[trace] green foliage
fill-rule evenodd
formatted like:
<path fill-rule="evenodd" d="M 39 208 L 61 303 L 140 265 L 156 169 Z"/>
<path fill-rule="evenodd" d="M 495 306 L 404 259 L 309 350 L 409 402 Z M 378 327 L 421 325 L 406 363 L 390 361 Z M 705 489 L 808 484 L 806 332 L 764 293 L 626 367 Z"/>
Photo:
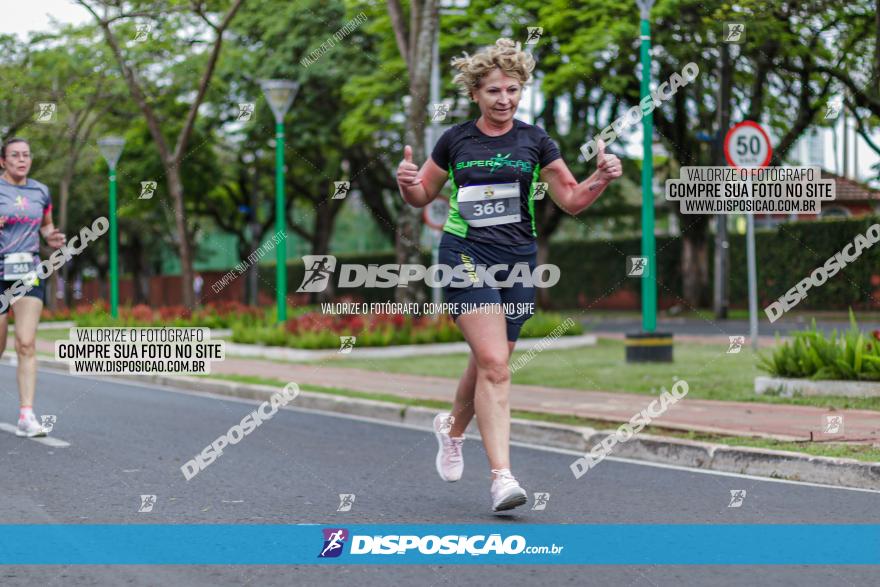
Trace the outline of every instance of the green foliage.
<path fill-rule="evenodd" d="M 551 312 L 536 312 L 524 325 L 520 334 L 520 338 L 537 338 L 549 335 L 559 326 L 563 324 L 566 320 L 560 314 Z M 583 325 L 578 321 L 572 321 L 561 334 L 567 336 L 571 336 L 578 335 L 583 333 Z"/>
<path fill-rule="evenodd" d="M 595 301 L 600 301 L 617 292 L 626 292 L 638 299 L 641 284 L 640 279 L 626 277 L 626 256 L 640 256 L 641 238 L 618 238 L 610 240 L 551 242 L 548 261 L 559 266 L 561 276 L 559 282 L 550 289 L 550 303 L 553 308 L 571 308 L 588 306 Z M 677 238 L 657 236 L 656 241 L 656 261 L 658 269 L 658 293 L 661 297 L 681 297 L 680 262 L 681 240 Z"/>
<path fill-rule="evenodd" d="M 781 224 L 772 231 L 756 231 L 756 253 L 759 305 L 763 307 L 780 297 L 850 243 L 858 233 L 864 234 L 869 226 L 878 222 L 878 216 L 869 216 L 864 218 L 827 220 Z M 861 255 L 820 287 L 810 289 L 808 296 L 797 305 L 797 309 L 872 309 L 872 299 L 880 298 L 874 291 L 880 289 L 880 249 L 876 245 L 862 251 Z M 730 300 L 747 300 L 746 248 L 745 235 L 731 235 L 730 240 Z"/>
<path fill-rule="evenodd" d="M 850 309 L 850 327 L 847 331 L 838 333 L 835 329 L 827 339 L 825 334 L 817 329 L 814 318 L 810 329 L 793 334 L 793 340 L 777 346 L 769 357 L 759 353 L 759 368 L 777 377 L 806 378 L 817 380 L 880 380 L 880 329 L 870 334 L 863 333 L 857 325 L 854 313 Z"/>
<path fill-rule="evenodd" d="M 858 234 L 864 234 L 868 227 L 880 220 L 877 216 L 855 219 L 835 219 L 783 224 L 774 229 L 756 232 L 756 243 L 759 305 L 764 307 L 784 294 L 840 250 Z M 640 254 L 640 238 L 616 238 L 603 241 L 550 242 L 549 262 L 560 265 L 561 281 L 551 289 L 551 303 L 554 308 L 578 307 L 617 292 L 628 292 L 638 300 L 640 281 L 625 277 L 625 256 Z M 835 310 L 876 308 L 874 300 L 880 299 L 880 247 L 875 246 L 862 251 L 861 256 L 820 287 L 811 289 L 806 297 L 796 306 L 800 310 Z M 660 236 L 656 238 L 658 293 L 660 297 L 675 300 L 681 298 L 681 238 Z M 733 307 L 745 307 L 748 297 L 745 235 L 733 234 L 729 236 L 730 249 L 730 299 Z M 714 239 L 709 239 L 708 259 L 714 258 Z"/>

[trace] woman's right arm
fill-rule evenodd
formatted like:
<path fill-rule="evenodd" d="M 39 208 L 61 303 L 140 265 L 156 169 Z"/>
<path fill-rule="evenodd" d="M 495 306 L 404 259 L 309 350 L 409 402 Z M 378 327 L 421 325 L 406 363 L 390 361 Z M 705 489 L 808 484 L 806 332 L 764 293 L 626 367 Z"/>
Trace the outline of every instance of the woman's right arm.
<path fill-rule="evenodd" d="M 417 208 L 422 208 L 434 200 L 439 194 L 447 179 L 447 173 L 441 168 L 429 157 L 420 170 L 412 159 L 412 149 L 408 144 L 404 150 L 404 158 L 399 165 L 397 171 L 397 179 L 399 190 L 403 198 L 408 204 Z"/>

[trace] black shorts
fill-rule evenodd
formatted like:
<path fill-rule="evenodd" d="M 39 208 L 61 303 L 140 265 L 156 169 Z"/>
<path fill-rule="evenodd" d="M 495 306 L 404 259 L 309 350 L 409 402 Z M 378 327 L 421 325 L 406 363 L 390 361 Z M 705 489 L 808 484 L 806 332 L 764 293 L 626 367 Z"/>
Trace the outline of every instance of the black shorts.
<path fill-rule="evenodd" d="M 528 265 L 528 272 L 530 276 L 536 267 L 537 246 L 536 242 L 522 245 L 497 245 L 468 240 L 444 231 L 439 248 L 439 263 L 454 267 L 462 265 L 482 266 L 487 267 L 499 264 L 506 264 L 509 269 L 496 271 L 494 278 L 499 282 L 507 280 L 515 265 L 523 263 Z M 517 341 L 522 325 L 534 314 L 535 290 L 533 286 L 515 281 L 508 286 L 494 287 L 485 283 L 470 284 L 466 287 L 444 286 L 444 298 L 447 303 L 474 308 L 486 304 L 501 304 L 505 315 L 508 341 Z M 457 320 L 462 311 L 453 311 L 449 313 Z"/>
<path fill-rule="evenodd" d="M 23 297 L 35 297 L 41 300 L 45 305 L 45 288 L 43 280 L 39 280 L 38 284 L 34 286 L 25 293 Z M 0 280 L 0 294 L 9 291 L 10 289 L 17 281 L 5 280 Z M 0 310 L 0 315 L 8 313 L 9 305 L 7 305 Z M 1 308 L 4 304 L 0 303 Z"/>

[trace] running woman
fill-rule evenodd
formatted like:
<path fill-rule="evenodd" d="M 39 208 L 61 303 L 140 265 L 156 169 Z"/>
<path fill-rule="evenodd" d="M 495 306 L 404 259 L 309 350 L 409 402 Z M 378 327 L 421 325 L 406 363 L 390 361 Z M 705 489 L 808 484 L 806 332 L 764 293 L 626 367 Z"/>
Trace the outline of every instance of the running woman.
<path fill-rule="evenodd" d="M 36 333 L 45 297 L 45 286 L 34 273 L 39 262 L 39 234 L 43 236 L 50 246 L 57 249 L 65 244 L 66 238 L 53 224 L 51 215 L 52 205 L 47 186 L 27 177 L 32 163 L 29 145 L 24 139 L 12 138 L 0 147 L 0 167 L 4 168 L 0 180 L 0 295 L 21 280 L 29 287 L 23 297 L 15 300 L 15 346 L 18 358 L 17 375 L 20 403 L 17 435 L 30 437 L 47 436 L 47 431 L 33 412 L 36 381 L 36 366 L 35 343 Z M 9 304 L 0 301 L 0 356 L 6 348 Z M 11 300 L 12 294 L 7 292 L 7 298 Z"/>
<path fill-rule="evenodd" d="M 442 135 L 429 158 L 420 168 L 412 161 L 412 148 L 405 145 L 404 158 L 396 171 L 399 191 L 406 202 L 419 209 L 436 199 L 448 178 L 453 183 L 449 214 L 440 246 L 440 263 L 474 272 L 474 267 L 506 264 L 509 270 L 495 272 L 496 281 L 505 281 L 517 263 L 528 264 L 529 275 L 536 265 L 535 190 L 537 181 L 547 182 L 552 199 L 566 212 L 575 216 L 590 206 L 622 172 L 619 158 L 604 153 L 604 143 L 599 143 L 596 172 L 579 184 L 562 159 L 558 147 L 543 129 L 513 118 L 535 65 L 534 58 L 510 39 L 500 39 L 493 45 L 451 61 L 458 72 L 453 81 L 480 109 L 481 117 L 453 126 Z M 473 308 L 480 306 L 482 311 L 452 314 L 471 349 L 469 364 L 459 382 L 452 411 L 436 415 L 433 425 L 439 446 L 435 464 L 440 478 L 451 483 L 460 479 L 463 469 L 462 447 L 466 429 L 475 414 L 489 462 L 492 479 L 490 491 L 493 511 L 509 510 L 527 503 L 527 495 L 510 471 L 509 450 L 510 422 L 509 392 L 510 382 L 509 360 L 522 327 L 532 313 L 502 314 L 497 304 L 513 304 L 514 311 L 535 302 L 534 288 L 520 283 L 498 288 L 474 284 L 464 287 L 444 287 L 446 301 Z"/>

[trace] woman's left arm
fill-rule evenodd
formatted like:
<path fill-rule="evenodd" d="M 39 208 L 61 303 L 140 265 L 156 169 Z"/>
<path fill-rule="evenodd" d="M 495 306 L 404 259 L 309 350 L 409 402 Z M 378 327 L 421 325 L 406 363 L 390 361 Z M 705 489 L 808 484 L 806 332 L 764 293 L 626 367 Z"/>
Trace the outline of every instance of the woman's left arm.
<path fill-rule="evenodd" d="M 612 181 L 622 175 L 622 169 L 620 159 L 614 155 L 604 154 L 604 143 L 600 140 L 597 158 L 597 170 L 585 181 L 578 183 L 563 160 L 560 157 L 541 170 L 541 179 L 548 183 L 550 194 L 559 207 L 571 215 L 577 215 L 594 203 Z"/>
<path fill-rule="evenodd" d="M 51 207 L 49 207 L 43 215 L 40 232 L 46 241 L 48 245 L 56 249 L 62 247 L 66 242 L 66 237 L 61 231 L 54 226 L 51 215 Z"/>

